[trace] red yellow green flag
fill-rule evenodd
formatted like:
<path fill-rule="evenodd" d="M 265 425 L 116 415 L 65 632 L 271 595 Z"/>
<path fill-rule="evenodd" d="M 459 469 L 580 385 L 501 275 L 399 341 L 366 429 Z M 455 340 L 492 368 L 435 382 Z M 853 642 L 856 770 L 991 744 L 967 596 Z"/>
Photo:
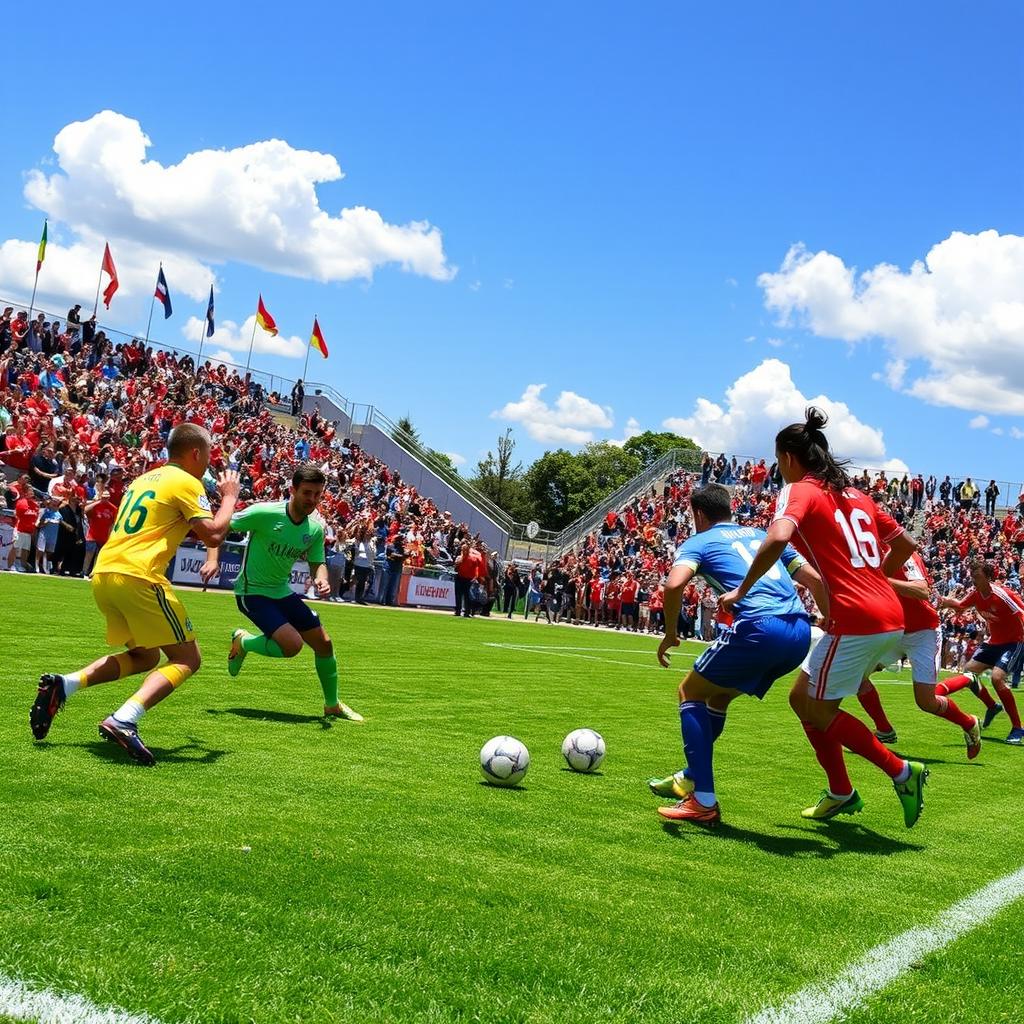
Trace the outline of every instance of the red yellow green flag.
<path fill-rule="evenodd" d="M 318 350 L 325 360 L 328 356 L 328 349 L 316 317 L 315 316 L 310 343 L 311 347 Z"/>
<path fill-rule="evenodd" d="M 38 275 L 45 258 L 45 254 L 47 243 L 47 229 L 48 225 L 46 220 L 44 220 L 44 227 L 38 250 L 37 259 L 37 265 L 36 274 Z"/>
<path fill-rule="evenodd" d="M 275 337 L 278 332 L 275 320 L 269 313 L 264 306 L 261 294 L 259 294 L 258 305 L 256 320 L 257 324 L 266 332 Z"/>

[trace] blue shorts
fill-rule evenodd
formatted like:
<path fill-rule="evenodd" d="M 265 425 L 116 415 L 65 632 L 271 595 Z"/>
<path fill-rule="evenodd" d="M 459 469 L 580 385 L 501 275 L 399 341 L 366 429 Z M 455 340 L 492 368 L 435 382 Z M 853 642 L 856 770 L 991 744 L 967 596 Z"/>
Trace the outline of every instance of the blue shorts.
<path fill-rule="evenodd" d="M 729 688 L 762 699 L 775 681 L 799 667 L 808 652 L 811 638 L 809 620 L 805 615 L 770 616 L 749 620 L 740 620 L 730 627 L 697 658 L 693 669 L 718 687 Z"/>
<path fill-rule="evenodd" d="M 273 598 L 261 595 L 236 595 L 237 606 L 259 629 L 263 634 L 270 636 L 283 625 L 291 625 L 300 633 L 320 627 L 319 617 L 302 599 L 299 595 L 294 593 L 282 598 Z"/>
<path fill-rule="evenodd" d="M 1017 641 L 1001 644 L 981 643 L 969 659 L 991 667 L 998 667 L 1005 671 L 1009 670 L 1010 664 L 1020 645 Z"/>

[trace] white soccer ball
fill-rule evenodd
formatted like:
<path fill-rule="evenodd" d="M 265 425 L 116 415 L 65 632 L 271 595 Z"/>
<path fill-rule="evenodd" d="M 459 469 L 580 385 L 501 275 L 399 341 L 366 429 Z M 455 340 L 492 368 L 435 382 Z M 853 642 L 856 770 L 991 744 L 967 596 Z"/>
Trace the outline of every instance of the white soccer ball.
<path fill-rule="evenodd" d="M 577 772 L 586 773 L 595 771 L 600 765 L 606 755 L 606 746 L 603 737 L 595 731 L 587 728 L 580 728 L 566 735 L 562 745 L 562 754 L 570 768 Z"/>
<path fill-rule="evenodd" d="M 510 736 L 497 736 L 488 741 L 480 751 L 480 761 L 481 771 L 487 782 L 497 786 L 509 787 L 518 784 L 526 774 L 530 761 L 530 757 L 527 747 L 519 740 Z"/>

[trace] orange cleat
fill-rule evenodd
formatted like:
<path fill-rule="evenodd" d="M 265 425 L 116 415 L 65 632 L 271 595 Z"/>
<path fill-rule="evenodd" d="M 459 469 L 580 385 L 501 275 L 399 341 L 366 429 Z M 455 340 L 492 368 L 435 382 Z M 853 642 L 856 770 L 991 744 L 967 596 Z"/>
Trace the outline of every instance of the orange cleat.
<path fill-rule="evenodd" d="M 690 794 L 683 800 L 672 806 L 658 808 L 659 815 L 671 821 L 687 821 L 711 827 L 718 825 L 721 821 L 720 807 L 717 803 L 712 807 L 706 807 L 699 803 L 694 795 Z"/>

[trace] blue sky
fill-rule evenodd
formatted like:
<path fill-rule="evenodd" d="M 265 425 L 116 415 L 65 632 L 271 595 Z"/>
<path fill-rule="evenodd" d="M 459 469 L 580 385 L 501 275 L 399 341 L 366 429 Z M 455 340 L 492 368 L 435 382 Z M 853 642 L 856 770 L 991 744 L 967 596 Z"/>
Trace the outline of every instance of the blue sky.
<path fill-rule="evenodd" d="M 706 5 L 658 3 L 630 11 L 611 4 L 446 5 L 442 12 L 408 4 L 230 10 L 184 3 L 172 10 L 108 4 L 102 27 L 76 5 L 57 3 L 46 9 L 55 49 L 32 73 L 8 77 L 0 103 L 14 143 L 0 151 L 0 182 L 8 199 L 0 249 L 0 295 L 27 298 L 42 217 L 51 216 L 51 249 L 39 290 L 63 312 L 72 293 L 91 303 L 103 238 L 109 237 L 124 280 L 109 319 L 125 330 L 143 332 L 157 260 L 164 258 L 176 314 L 153 335 L 179 345 L 188 315 L 201 317 L 212 272 L 219 316 L 244 328 L 259 291 L 297 353 L 317 312 L 332 353 L 326 365 L 313 353 L 309 375 L 396 417 L 408 412 L 429 444 L 474 462 L 512 424 L 525 460 L 551 447 L 671 424 L 715 448 L 768 454 L 774 431 L 814 396 L 832 403 L 837 446 L 867 464 L 1024 479 L 1024 286 L 1020 113 L 1024 14 L 1012 4 Z M 9 14 L 8 39 L 48 38 L 40 14 L 23 7 Z M 288 146 L 259 152 L 265 174 L 253 185 L 237 149 L 275 139 Z M 268 343 L 253 365 L 297 377 L 303 360 L 273 353 Z M 316 183 L 328 157 L 305 158 L 304 151 L 334 156 L 345 178 Z M 332 218 L 322 239 L 302 230 L 305 214 Z M 342 225 L 339 212 L 357 206 L 374 212 Z M 108 163 L 96 158 L 108 137 L 120 140 Z M 165 170 L 206 149 L 224 155 Z M 65 55 L 65 40 L 79 40 L 80 55 Z"/>

